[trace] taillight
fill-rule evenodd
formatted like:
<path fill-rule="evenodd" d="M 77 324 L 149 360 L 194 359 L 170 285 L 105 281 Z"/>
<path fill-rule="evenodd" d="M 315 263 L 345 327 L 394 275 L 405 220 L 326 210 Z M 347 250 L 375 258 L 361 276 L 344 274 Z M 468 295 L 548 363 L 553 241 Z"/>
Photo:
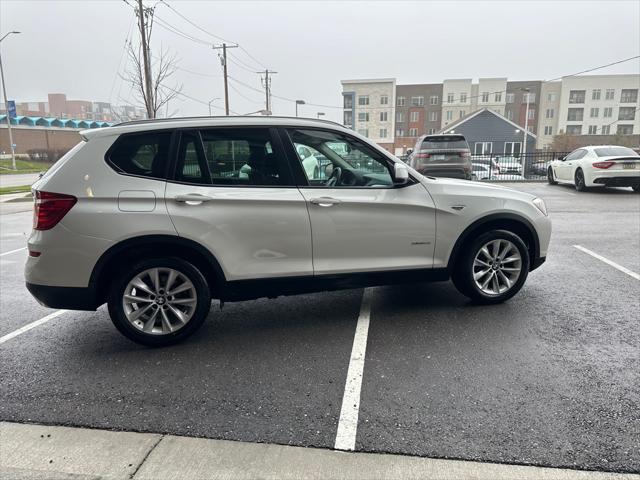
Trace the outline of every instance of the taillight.
<path fill-rule="evenodd" d="M 35 196 L 33 228 L 37 230 L 47 230 L 53 228 L 77 202 L 77 198 L 70 195 L 40 191 L 36 191 Z"/>
<path fill-rule="evenodd" d="M 415 155 L 416 160 L 417 159 L 428 159 L 430 156 L 430 154 L 426 153 L 419 153 Z"/>
<path fill-rule="evenodd" d="M 596 162 L 592 164 L 593 167 L 601 169 L 607 169 L 614 165 L 616 163 L 613 161 L 604 161 L 602 162 Z"/>

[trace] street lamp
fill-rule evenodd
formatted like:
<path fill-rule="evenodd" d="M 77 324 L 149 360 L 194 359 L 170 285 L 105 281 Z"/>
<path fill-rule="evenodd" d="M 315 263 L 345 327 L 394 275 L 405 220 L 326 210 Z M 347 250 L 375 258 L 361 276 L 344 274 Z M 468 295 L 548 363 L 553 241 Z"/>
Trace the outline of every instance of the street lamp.
<path fill-rule="evenodd" d="M 317 112 L 317 116 L 318 120 L 321 116 L 325 116 L 325 113 L 323 112 Z"/>
<path fill-rule="evenodd" d="M 298 105 L 303 105 L 307 103 L 303 100 L 295 100 L 295 116 L 298 117 Z"/>
<path fill-rule="evenodd" d="M 213 101 L 221 99 L 219 98 L 221 97 L 217 97 L 212 99 L 208 102 L 209 112 L 209 116 L 212 116 L 211 105 Z"/>
<path fill-rule="evenodd" d="M 525 126 L 524 127 L 523 138 L 522 157 L 524 162 L 524 157 L 526 153 L 527 147 L 527 143 L 528 121 L 529 111 L 530 89 L 528 88 L 520 88 L 521 91 L 525 92 L 526 100 Z"/>
<path fill-rule="evenodd" d="M 9 140 L 10 144 L 12 162 L 12 166 L 13 170 L 17 170 L 15 155 L 15 149 L 12 134 L 11 123 L 11 119 L 9 114 L 7 94 L 6 91 L 6 81 L 5 83 L 1 54 L 0 55 L 0 76 L 2 83 L 5 106 Z M 8 36 L 12 34 L 19 34 L 19 31 L 10 31 L 0 38 L 0 43 Z"/>

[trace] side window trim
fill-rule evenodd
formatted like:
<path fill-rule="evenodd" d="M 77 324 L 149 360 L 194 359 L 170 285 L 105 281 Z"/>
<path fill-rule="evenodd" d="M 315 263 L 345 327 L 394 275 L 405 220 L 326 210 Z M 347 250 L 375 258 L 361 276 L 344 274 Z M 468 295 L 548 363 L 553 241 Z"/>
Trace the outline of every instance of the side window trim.
<path fill-rule="evenodd" d="M 178 129 L 175 133 L 176 140 L 172 143 L 170 162 L 172 166 L 170 173 L 167 177 L 167 181 L 178 184 L 220 188 L 296 188 L 298 187 L 287 160 L 282 141 L 278 133 L 276 128 L 257 125 L 249 126 L 199 126 Z M 237 130 L 242 129 L 262 129 L 268 132 L 273 151 L 284 176 L 289 177 L 284 179 L 284 183 L 279 185 L 257 185 L 235 184 L 219 184 L 213 183 L 213 181 L 206 156 L 201 130 L 224 130 L 227 129 Z M 196 131 L 200 142 L 200 152 L 207 166 L 207 170 L 211 179 L 210 183 L 198 183 L 179 180 L 178 169 L 180 165 L 179 149 L 182 133 Z"/>

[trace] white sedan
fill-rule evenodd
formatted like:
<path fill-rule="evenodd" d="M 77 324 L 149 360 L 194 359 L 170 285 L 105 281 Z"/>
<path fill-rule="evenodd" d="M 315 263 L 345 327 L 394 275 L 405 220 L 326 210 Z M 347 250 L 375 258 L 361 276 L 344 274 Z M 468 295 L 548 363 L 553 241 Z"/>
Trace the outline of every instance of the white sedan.
<path fill-rule="evenodd" d="M 548 183 L 554 185 L 558 183 L 574 185 L 577 191 L 583 191 L 590 187 L 632 187 L 634 191 L 640 192 L 640 155 L 630 148 L 619 146 L 587 146 L 575 150 L 563 158 L 554 160 L 550 164 L 547 171 Z"/>

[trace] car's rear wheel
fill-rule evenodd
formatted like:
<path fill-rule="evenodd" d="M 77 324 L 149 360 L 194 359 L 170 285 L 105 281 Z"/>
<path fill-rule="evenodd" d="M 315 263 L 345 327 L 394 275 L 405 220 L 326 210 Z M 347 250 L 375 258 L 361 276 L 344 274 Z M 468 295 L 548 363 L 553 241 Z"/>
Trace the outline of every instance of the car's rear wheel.
<path fill-rule="evenodd" d="M 493 230 L 480 235 L 464 247 L 464 251 L 458 260 L 452 273 L 452 280 L 459 291 L 478 303 L 491 304 L 504 302 L 516 294 L 522 287 L 528 275 L 529 269 L 529 256 L 527 248 L 521 238 L 511 232 L 503 230 Z"/>
<path fill-rule="evenodd" d="M 547 176 L 548 184 L 551 185 L 557 185 L 557 180 L 556 182 L 554 175 L 553 170 L 550 166 L 547 171 Z"/>
<path fill-rule="evenodd" d="M 587 190 L 587 188 L 585 182 L 584 173 L 582 169 L 578 168 L 575 173 L 574 178 L 575 187 L 577 191 L 583 192 Z"/>
<path fill-rule="evenodd" d="M 109 295 L 108 306 L 111 319 L 118 330 L 128 338 L 138 343 L 149 346 L 165 346 L 179 342 L 194 333 L 203 323 L 210 309 L 210 291 L 204 276 L 191 264 L 178 258 L 144 260 L 135 264 L 122 273 L 115 281 Z"/>

